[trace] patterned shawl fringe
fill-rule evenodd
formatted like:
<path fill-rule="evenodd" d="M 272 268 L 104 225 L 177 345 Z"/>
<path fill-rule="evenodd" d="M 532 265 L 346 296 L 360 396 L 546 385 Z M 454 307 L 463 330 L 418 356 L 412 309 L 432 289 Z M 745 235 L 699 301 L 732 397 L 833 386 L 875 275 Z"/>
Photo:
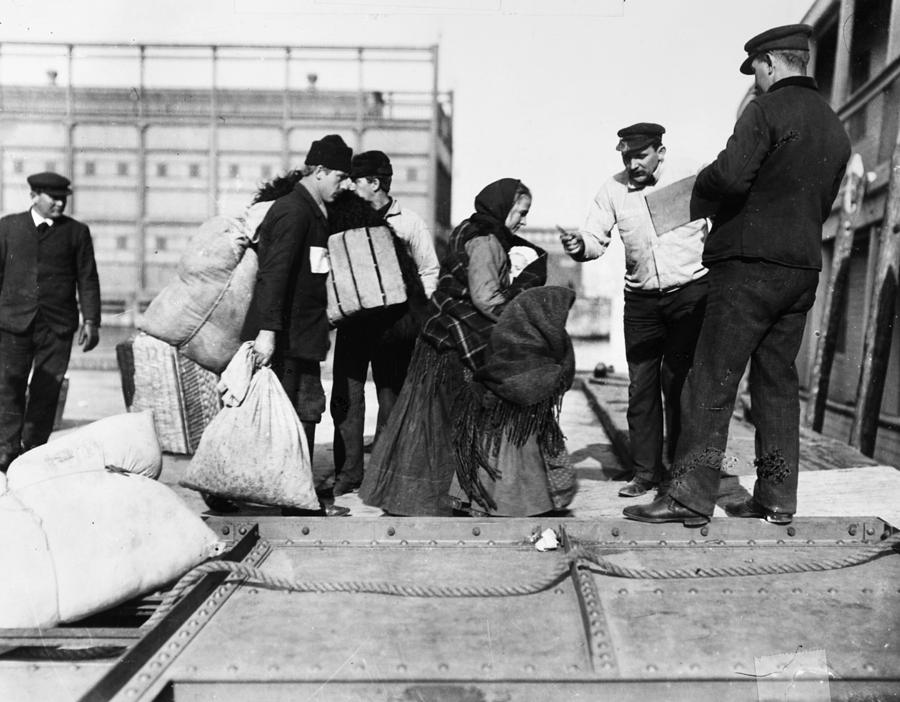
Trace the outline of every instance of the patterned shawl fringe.
<path fill-rule="evenodd" d="M 457 478 L 462 488 L 470 498 L 488 511 L 496 509 L 496 505 L 480 480 L 479 468 L 484 470 L 492 480 L 499 480 L 502 476 L 492 459 L 496 459 L 504 436 L 517 447 L 523 446 L 530 436 L 537 435 L 539 445 L 544 455 L 557 455 L 565 450 L 565 437 L 558 422 L 563 396 L 567 389 L 563 381 L 554 395 L 538 403 L 526 406 L 517 405 L 493 395 L 485 407 L 485 393 L 476 389 L 470 383 L 456 398 L 453 409 L 453 441 L 457 465 Z"/>
<path fill-rule="evenodd" d="M 435 386 L 446 386 L 449 382 L 451 387 L 460 387 L 456 383 L 461 383 L 463 367 L 459 366 L 460 378 L 450 379 L 454 365 L 451 361 L 455 354 L 451 351 L 438 351 L 421 333 L 416 342 L 416 346 L 407 371 L 407 382 L 415 386 L 423 385 L 430 380 Z"/>

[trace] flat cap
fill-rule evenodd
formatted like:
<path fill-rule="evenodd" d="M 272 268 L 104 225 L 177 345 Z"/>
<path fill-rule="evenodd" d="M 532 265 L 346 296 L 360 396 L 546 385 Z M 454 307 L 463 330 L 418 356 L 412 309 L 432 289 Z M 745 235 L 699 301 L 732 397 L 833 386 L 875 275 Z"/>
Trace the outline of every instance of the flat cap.
<path fill-rule="evenodd" d="M 646 122 L 641 122 L 620 129 L 616 134 L 621 138 L 616 148 L 620 152 L 627 152 L 640 150 L 652 144 L 658 144 L 661 140 L 662 135 L 665 133 L 665 128 L 659 124 Z"/>
<path fill-rule="evenodd" d="M 52 172 L 41 172 L 27 177 L 27 182 L 33 192 L 44 192 L 50 195 L 62 196 L 66 196 L 72 193 L 70 180 L 59 174 Z"/>
<path fill-rule="evenodd" d="M 761 53 L 772 50 L 809 50 L 809 38 L 813 31 L 811 26 L 806 24 L 791 24 L 777 27 L 767 30 L 753 37 L 745 43 L 744 50 L 749 54 L 740 67 L 740 72 L 747 75 L 753 75 L 752 62 L 755 57 Z"/>
<path fill-rule="evenodd" d="M 376 150 L 371 150 L 353 156 L 350 172 L 350 176 L 354 179 L 364 177 L 392 176 L 393 172 L 390 160 L 384 152 Z"/>
<path fill-rule="evenodd" d="M 313 141 L 307 154 L 305 161 L 306 165 L 320 165 L 326 168 L 349 173 L 352 155 L 352 150 L 338 134 L 332 134 L 323 137 L 319 140 Z"/>

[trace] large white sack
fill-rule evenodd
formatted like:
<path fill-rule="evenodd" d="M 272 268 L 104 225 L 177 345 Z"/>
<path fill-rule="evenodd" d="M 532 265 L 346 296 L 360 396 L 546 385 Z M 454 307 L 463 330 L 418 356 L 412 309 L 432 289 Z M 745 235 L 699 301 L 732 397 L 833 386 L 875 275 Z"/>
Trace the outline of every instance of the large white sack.
<path fill-rule="evenodd" d="M 24 453 L 11 463 L 8 472 L 10 489 L 17 490 L 30 483 L 58 474 L 110 468 L 155 478 L 159 477 L 162 467 L 162 451 L 157 437 L 152 411 L 116 415 L 99 420 Z"/>
<path fill-rule="evenodd" d="M 297 413 L 274 372 L 268 368 L 253 369 L 252 342 L 246 342 L 238 351 L 222 375 L 218 389 L 225 394 L 225 406 L 206 428 L 181 484 L 208 494 L 255 503 L 306 509 L 319 509 L 319 502 L 314 489 L 309 449 Z"/>
<path fill-rule="evenodd" d="M 43 628 L 55 626 L 59 620 L 57 605 L 57 589 L 55 569 L 41 522 L 36 515 L 11 493 L 0 495 L 0 560 L 3 564 L 3 573 L 0 577 L 0 628 Z"/>
<path fill-rule="evenodd" d="M 62 475 L 29 485 L 12 493 L 41 520 L 55 568 L 60 621 L 64 622 L 77 620 L 153 590 L 181 576 L 191 568 L 219 552 L 220 545 L 214 532 L 168 487 L 154 480 L 139 475 L 104 471 Z M 15 567 L 7 561 L 5 568 Z"/>
<path fill-rule="evenodd" d="M 198 232 L 190 241 L 179 263 L 177 276 L 154 298 L 136 323 L 139 329 L 178 348 L 180 353 L 207 369 L 218 373 L 225 367 L 240 345 L 240 334 L 254 290 L 258 267 L 256 252 L 248 247 L 255 236 L 256 229 L 273 202 L 253 204 L 241 217 L 215 217 L 203 223 Z"/>

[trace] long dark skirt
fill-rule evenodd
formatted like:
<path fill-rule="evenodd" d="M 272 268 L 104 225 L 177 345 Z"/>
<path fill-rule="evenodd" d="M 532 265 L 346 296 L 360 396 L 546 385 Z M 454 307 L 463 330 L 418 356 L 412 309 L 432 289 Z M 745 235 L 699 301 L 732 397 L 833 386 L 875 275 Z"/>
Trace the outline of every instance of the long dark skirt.
<path fill-rule="evenodd" d="M 472 372 L 463 365 L 455 351 L 438 352 L 428 343 L 419 339 L 406 381 L 387 423 L 376 443 L 360 489 L 360 496 L 365 504 L 378 507 L 392 514 L 410 516 L 451 516 L 454 509 L 482 515 L 509 516 L 529 516 L 564 507 L 571 499 L 575 489 L 574 474 L 564 449 L 559 456 L 546 457 L 535 434 L 518 446 L 505 436 L 492 460 L 500 476 L 496 481 L 480 468 L 478 477 L 497 506 L 490 510 L 473 502 L 456 480 L 457 464 L 453 441 L 453 406 L 472 380 Z"/>
<path fill-rule="evenodd" d="M 440 352 L 420 338 L 417 343 L 406 381 L 389 418 L 376 443 L 360 489 L 360 496 L 365 504 L 378 507 L 392 514 L 411 516 L 451 516 L 453 507 L 449 493 L 456 466 L 452 440 L 452 408 L 456 395 L 471 377 L 454 351 Z"/>

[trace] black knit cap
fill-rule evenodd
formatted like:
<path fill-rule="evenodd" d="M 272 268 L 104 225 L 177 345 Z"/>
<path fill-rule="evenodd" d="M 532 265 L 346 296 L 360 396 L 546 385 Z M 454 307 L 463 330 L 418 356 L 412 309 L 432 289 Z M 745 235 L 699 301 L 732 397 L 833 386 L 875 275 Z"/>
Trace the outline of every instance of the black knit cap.
<path fill-rule="evenodd" d="M 791 24 L 777 27 L 767 30 L 753 37 L 745 43 L 744 50 L 749 54 L 740 67 L 740 72 L 747 75 L 753 75 L 752 60 L 760 54 L 772 50 L 809 50 L 809 39 L 813 30 L 811 26 L 806 24 Z"/>
<path fill-rule="evenodd" d="M 616 134 L 621 138 L 615 150 L 625 153 L 626 152 L 638 151 L 645 148 L 650 145 L 659 144 L 662 136 L 666 131 L 664 127 L 656 123 L 640 122 L 620 129 Z"/>
<path fill-rule="evenodd" d="M 353 156 L 351 165 L 350 174 L 351 178 L 393 176 L 393 171 L 389 158 L 384 152 L 376 150 L 371 150 Z"/>
<path fill-rule="evenodd" d="M 72 193 L 70 180 L 59 174 L 52 172 L 41 172 L 27 177 L 27 181 L 32 191 L 38 193 L 43 192 L 53 196 L 62 197 L 70 195 Z"/>
<path fill-rule="evenodd" d="M 312 142 L 305 160 L 306 165 L 320 165 L 330 169 L 349 173 L 351 164 L 352 150 L 339 135 L 331 134 Z"/>

